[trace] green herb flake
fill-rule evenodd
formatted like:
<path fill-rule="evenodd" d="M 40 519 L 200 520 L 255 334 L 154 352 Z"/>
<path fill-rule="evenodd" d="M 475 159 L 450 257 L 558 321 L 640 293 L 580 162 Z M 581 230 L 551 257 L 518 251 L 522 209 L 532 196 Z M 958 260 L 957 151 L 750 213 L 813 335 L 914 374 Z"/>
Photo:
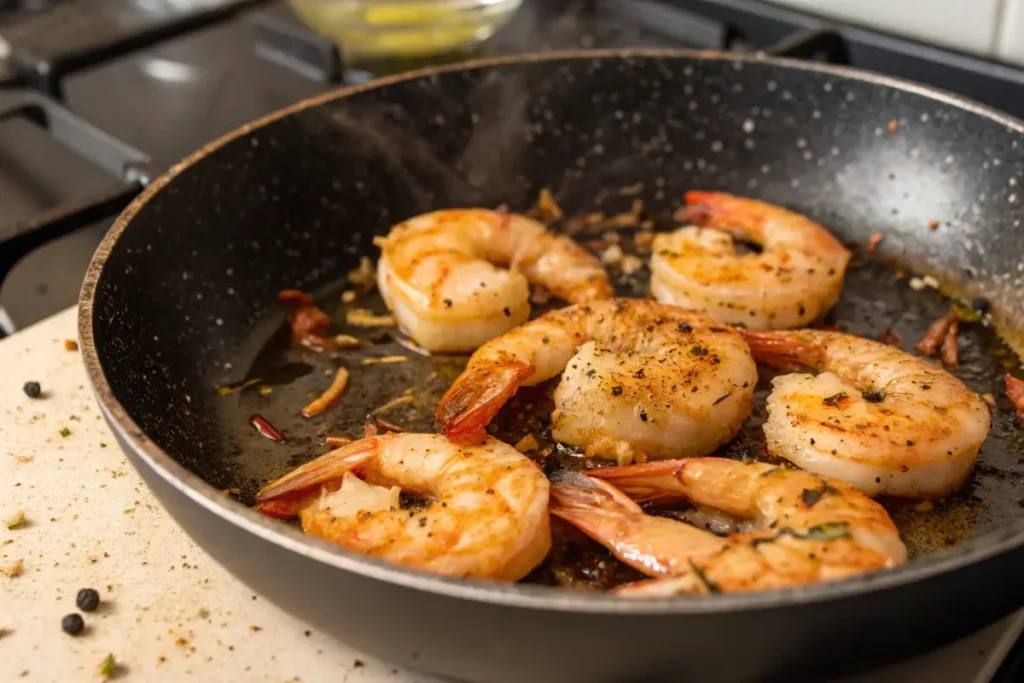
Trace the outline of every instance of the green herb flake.
<path fill-rule="evenodd" d="M 811 507 L 817 503 L 825 494 L 835 494 L 840 492 L 836 489 L 826 482 L 824 482 L 820 489 L 804 489 L 801 494 L 802 501 L 807 508 Z"/>
<path fill-rule="evenodd" d="M 205 619 L 209 618 L 210 616 L 210 612 L 208 609 L 204 608 L 200 608 L 200 609 L 198 613 L 200 618 Z"/>
<path fill-rule="evenodd" d="M 108 680 L 114 678 L 117 666 L 115 658 L 112 653 L 108 653 L 108 654 L 100 665 L 99 672 L 102 677 Z"/>
<path fill-rule="evenodd" d="M 718 594 L 722 593 L 721 588 L 713 581 L 691 560 L 689 560 L 689 565 L 699 580 L 703 583 L 709 594 Z"/>
<path fill-rule="evenodd" d="M 59 431 L 60 436 L 64 438 L 66 438 L 71 435 L 71 431 L 70 429 L 66 427 L 62 427 Z"/>
<path fill-rule="evenodd" d="M 831 396 L 830 396 L 823 399 L 823 403 L 828 406 L 833 407 L 837 406 L 843 401 L 849 397 L 845 392 L 840 392 Z"/>
<path fill-rule="evenodd" d="M 808 529 L 807 533 L 801 537 L 809 540 L 822 541 L 839 539 L 850 535 L 848 522 L 831 522 L 814 526 Z"/>

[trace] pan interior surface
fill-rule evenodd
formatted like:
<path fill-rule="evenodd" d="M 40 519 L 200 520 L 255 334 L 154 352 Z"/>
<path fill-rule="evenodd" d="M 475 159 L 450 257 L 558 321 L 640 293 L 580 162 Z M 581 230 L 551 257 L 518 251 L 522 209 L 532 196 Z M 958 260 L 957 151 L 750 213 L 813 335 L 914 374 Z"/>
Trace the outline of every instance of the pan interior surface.
<path fill-rule="evenodd" d="M 986 297 L 1006 330 L 1022 320 L 1020 253 L 1006 242 L 1019 228 L 1024 161 L 1016 125 L 914 91 L 825 69 L 786 66 L 776 62 L 677 55 L 585 56 L 515 61 L 399 79 L 306 106 L 228 140 L 153 189 L 118 221 L 95 263 L 91 321 L 96 354 L 113 397 L 156 446 L 218 490 L 233 490 L 247 504 L 260 484 L 319 454 L 324 435 L 359 432 L 369 412 L 415 387 L 415 399 L 384 416 L 413 429 L 432 429 L 430 409 L 466 359 L 449 357 L 425 358 L 407 350 L 389 331 L 356 331 L 369 342 L 361 351 L 335 359 L 300 354 L 290 347 L 275 293 L 289 287 L 315 292 L 344 332 L 339 294 L 363 255 L 377 258 L 372 239 L 406 217 L 444 207 L 507 205 L 523 211 L 548 187 L 568 214 L 623 212 L 639 198 L 650 216 L 668 216 L 688 188 L 727 191 L 784 205 L 824 223 L 850 245 L 865 244 L 876 231 L 886 234 L 879 255 L 857 253 L 834 319 L 849 331 L 873 338 L 892 327 L 907 349 L 950 304 L 935 290 L 909 288 L 907 272 L 932 273 L 957 297 Z M 1021 531 L 1022 440 L 1001 387 L 1002 374 L 1019 360 L 989 327 L 967 326 L 961 339 L 961 377 L 974 391 L 994 397 L 993 427 L 968 486 L 928 510 L 894 501 L 888 504 L 914 554 L 929 554 L 996 532 Z M 337 363 L 351 367 L 353 380 L 341 404 L 313 421 L 298 416 L 310 393 L 324 390 Z M 727 452 L 741 457 L 758 455 L 761 414 L 756 414 Z M 566 531 L 560 551 L 568 558 L 608 559 Z M 258 412 L 286 435 L 281 445 L 262 438 L 248 423 Z M 616 282 L 622 295 L 644 295 L 646 269 Z M 272 392 L 216 389 L 260 376 Z M 405 355 L 407 362 L 362 367 L 361 357 Z M 550 563 L 532 578 L 539 583 L 559 583 Z M 380 300 L 367 293 L 358 304 L 382 311 Z M 509 439 L 523 426 L 506 419 Z M 572 466 L 571 453 L 551 460 Z M 597 577 L 608 585 L 629 576 Z"/>

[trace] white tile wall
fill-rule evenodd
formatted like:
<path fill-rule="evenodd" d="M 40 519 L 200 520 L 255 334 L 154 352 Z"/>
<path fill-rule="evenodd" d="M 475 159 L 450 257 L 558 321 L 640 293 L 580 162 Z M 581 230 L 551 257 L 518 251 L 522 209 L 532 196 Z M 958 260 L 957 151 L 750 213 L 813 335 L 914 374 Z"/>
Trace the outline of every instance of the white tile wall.
<path fill-rule="evenodd" d="M 1001 22 L 998 28 L 996 54 L 1000 59 L 1018 64 L 1024 65 L 1024 0 L 1003 0 L 1004 4 Z"/>
<path fill-rule="evenodd" d="M 1016 31 L 1016 36 L 1009 39 L 1015 47 L 1015 54 L 1024 62 L 1024 0 L 769 0 L 796 9 L 877 29 L 884 32 L 903 35 L 913 39 L 985 56 L 1002 54 L 997 48 L 1000 39 L 1006 30 Z M 1015 8 L 1016 22 L 1010 20 L 1003 3 Z"/>

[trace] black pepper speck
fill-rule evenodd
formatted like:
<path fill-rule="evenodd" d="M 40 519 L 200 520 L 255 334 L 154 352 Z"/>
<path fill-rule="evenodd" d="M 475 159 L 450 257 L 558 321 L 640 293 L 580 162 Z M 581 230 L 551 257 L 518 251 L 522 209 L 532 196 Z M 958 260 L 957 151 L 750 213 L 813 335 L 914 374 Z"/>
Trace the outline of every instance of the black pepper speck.
<path fill-rule="evenodd" d="M 42 396 L 41 386 L 38 382 L 32 381 L 24 383 L 23 389 L 24 393 L 31 398 L 38 398 Z"/>
<path fill-rule="evenodd" d="M 87 588 L 83 588 L 78 593 L 76 597 L 76 604 L 78 608 L 85 612 L 93 612 L 98 608 L 100 600 L 99 594 L 95 589 Z"/>
<path fill-rule="evenodd" d="M 80 614 L 72 613 L 63 617 L 61 624 L 64 632 L 70 635 L 76 636 L 81 633 L 84 628 L 84 621 Z"/>

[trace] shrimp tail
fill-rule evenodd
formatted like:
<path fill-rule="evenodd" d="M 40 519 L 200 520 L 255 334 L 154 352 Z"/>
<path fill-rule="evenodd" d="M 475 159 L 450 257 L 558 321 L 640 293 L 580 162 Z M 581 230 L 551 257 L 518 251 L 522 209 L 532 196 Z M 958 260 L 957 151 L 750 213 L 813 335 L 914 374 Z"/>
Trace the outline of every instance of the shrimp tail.
<path fill-rule="evenodd" d="M 648 504 L 670 504 L 687 498 L 679 476 L 685 461 L 675 460 L 665 460 L 640 464 L 598 469 L 590 473 L 591 477 L 610 483 L 633 500 Z"/>
<path fill-rule="evenodd" d="M 308 502 L 309 495 L 317 493 L 320 485 L 340 480 L 345 473 L 357 469 L 371 458 L 376 456 L 381 445 L 380 441 L 388 437 L 376 437 L 357 441 L 325 454 L 268 484 L 257 493 L 257 510 L 271 516 L 293 516 L 304 506 L 303 501 Z"/>
<path fill-rule="evenodd" d="M 455 382 L 439 402 L 435 410 L 435 416 L 446 436 L 456 443 L 467 443 L 477 441 L 484 437 L 486 427 L 502 407 L 515 393 L 523 381 L 535 372 L 535 368 L 527 363 L 512 361 L 496 368 L 468 368 Z"/>
<path fill-rule="evenodd" d="M 551 513 L 559 516 L 576 511 L 600 511 L 629 514 L 642 513 L 642 509 L 628 496 L 609 483 L 592 477 L 578 474 L 563 474 L 552 480 L 550 491 Z"/>
<path fill-rule="evenodd" d="M 253 507 L 254 510 L 272 518 L 286 520 L 296 518 L 303 508 L 315 501 L 319 494 L 316 492 L 304 491 L 297 494 L 275 498 L 259 502 Z"/>
<path fill-rule="evenodd" d="M 685 204 L 676 211 L 673 217 L 676 221 L 703 226 L 709 226 L 715 212 L 717 193 L 698 191 L 689 191 L 684 196 Z"/>
<path fill-rule="evenodd" d="M 689 571 L 684 574 L 677 576 L 640 580 L 622 585 L 610 592 L 616 595 L 634 598 L 663 598 L 699 592 L 706 592 L 706 586 L 702 585 L 694 572 Z"/>
<path fill-rule="evenodd" d="M 819 344 L 796 331 L 769 331 L 740 329 L 751 350 L 752 355 L 758 362 L 785 370 L 796 370 L 802 367 L 818 367 L 823 361 L 823 350 Z"/>

